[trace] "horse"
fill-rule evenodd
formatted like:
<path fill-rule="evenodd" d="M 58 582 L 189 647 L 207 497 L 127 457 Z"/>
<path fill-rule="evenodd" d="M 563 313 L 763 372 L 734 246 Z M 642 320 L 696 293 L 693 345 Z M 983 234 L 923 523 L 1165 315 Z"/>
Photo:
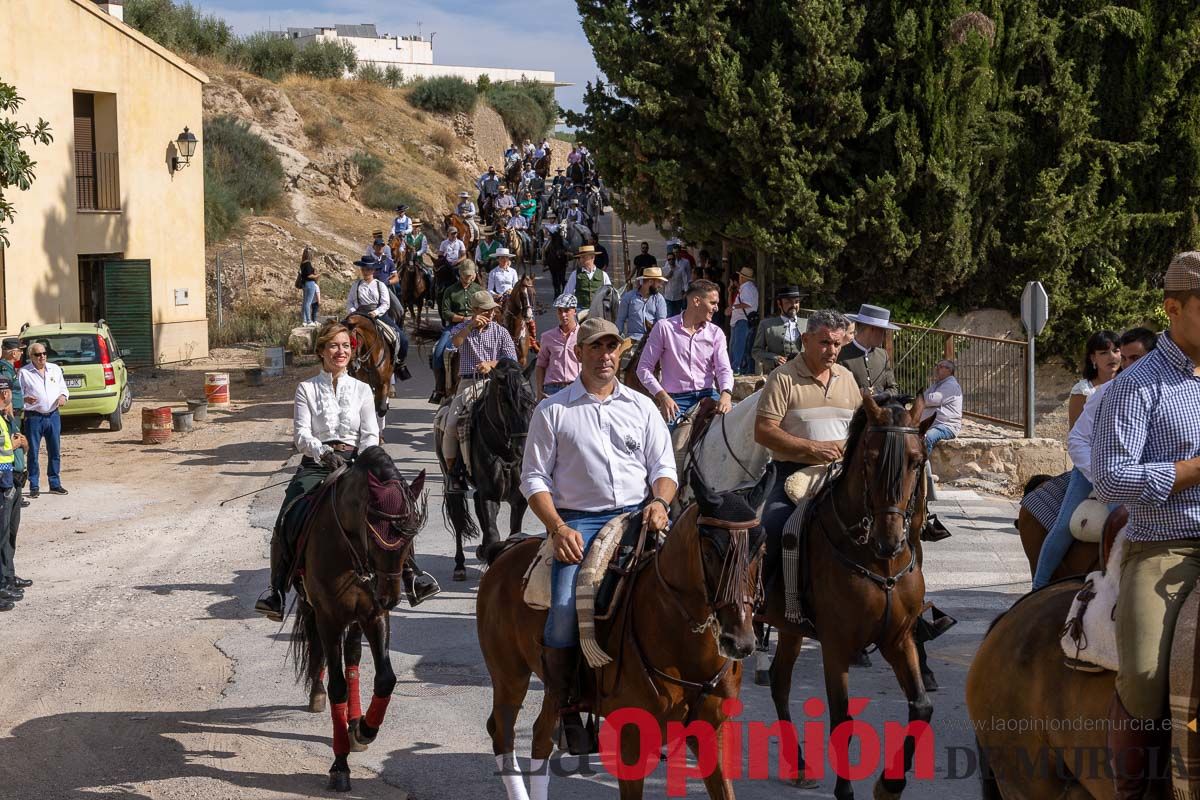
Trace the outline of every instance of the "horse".
<path fill-rule="evenodd" d="M 647 343 L 652 325 L 646 327 L 645 334 L 631 347 L 629 359 L 621 375 L 621 382 L 635 391 L 647 396 L 651 396 L 637 374 L 637 368 L 643 351 Z M 679 476 L 682 483 L 683 476 Z"/>
<path fill-rule="evenodd" d="M 444 216 L 443 223 L 443 234 L 447 234 L 451 227 L 458 229 L 459 239 L 463 242 L 468 254 L 472 253 L 477 243 L 476 237 L 474 235 L 472 226 L 456 213 L 452 213 Z"/>
<path fill-rule="evenodd" d="M 662 546 L 639 562 L 625 591 L 625 604 L 609 624 L 597 624 L 596 641 L 614 661 L 596 671 L 594 711 L 603 717 L 621 709 L 640 708 L 651 714 L 664 729 L 669 722 L 703 721 L 717 731 L 726 718 L 727 701 L 740 695 L 743 659 L 755 649 L 751 618 L 760 587 L 763 532 L 755 514 L 773 479 L 772 472 L 745 498 L 697 490 L 697 503 L 674 523 Z M 541 641 L 548 612 L 533 610 L 524 603 L 522 580 L 541 540 L 529 539 L 501 551 L 490 550 L 489 567 L 480 582 L 476 609 L 478 640 L 493 686 L 492 711 L 486 726 L 498 760 L 514 763 L 515 725 L 533 673 L 543 677 Z M 553 695 L 546 693 L 533 728 L 531 753 L 536 764 L 550 757 L 558 711 Z M 636 764 L 646 743 L 640 741 L 638 725 L 624 725 L 619 733 L 620 754 L 625 764 Z M 712 772 L 703 779 L 710 798 L 734 798 L 734 789 L 721 770 L 727 759 L 714 757 Z M 642 798 L 643 778 L 620 779 L 620 794 L 623 799 Z"/>
<path fill-rule="evenodd" d="M 505 164 L 504 173 L 505 181 L 511 191 L 516 191 L 520 184 L 524 172 L 522 159 L 514 159 Z"/>
<path fill-rule="evenodd" d="M 759 619 L 779 629 L 777 651 L 769 671 L 771 691 L 779 721 L 791 722 L 789 699 L 793 669 L 805 635 L 820 640 L 831 730 L 849 720 L 848 669 L 853 657 L 867 645 L 875 642 L 892 668 L 909 703 L 909 721 L 928 723 L 934 709 L 924 686 L 913 629 L 924 607 L 925 586 L 921 568 L 920 535 L 925 513 L 923 470 L 926 456 L 922 437 L 931 420 L 917 428 L 901 401 L 884 394 L 879 403 L 868 394 L 852 420 L 841 469 L 811 501 L 801 548 L 802 569 L 801 592 L 808 621 L 802 625 L 790 621 L 785 612 L 785 590 L 781 574 L 769 586 Z M 901 796 L 917 744 L 912 736 L 905 736 L 903 772 L 899 777 L 880 776 L 873 792 L 877 800 Z M 849 800 L 854 797 L 851 782 L 839 775 L 833 795 L 839 800 Z M 796 755 L 802 771 L 804 762 L 802 746 Z M 810 779 L 800 785 L 815 788 Z"/>
<path fill-rule="evenodd" d="M 320 713 L 331 699 L 334 760 L 330 770 L 329 789 L 343 792 L 351 790 L 348 752 L 365 750 L 376 738 L 397 680 L 389 659 L 390 615 L 403 593 L 401 577 L 403 566 L 426 519 L 423 472 L 408 486 L 383 448 L 374 445 L 364 450 L 351 467 L 335 472 L 315 496 L 301 536 L 296 580 L 297 611 L 291 636 L 291 650 L 298 680 L 303 680 L 310 697 L 309 710 Z M 359 666 L 364 633 L 370 647 L 375 675 L 372 700 L 366 714 L 362 714 L 359 690 Z M 328 667 L 328 691 L 322 685 L 322 673 Z"/>
<path fill-rule="evenodd" d="M 394 366 L 391 348 L 378 329 L 375 321 L 362 314 L 351 313 L 344 322 L 351 331 L 351 340 L 354 350 L 348 370 L 349 376 L 369 384 L 375 398 L 375 411 L 380 420 L 381 436 L 388 408 L 388 401 Z"/>
<path fill-rule="evenodd" d="M 574 185 L 582 185 L 585 179 L 585 169 L 581 161 L 568 164 L 566 175 Z"/>
<path fill-rule="evenodd" d="M 403 262 L 396 262 L 399 270 L 399 285 L 405 316 L 412 316 L 414 334 L 420 330 L 427 293 L 429 289 L 426 283 L 425 275 L 420 265 L 406 258 Z"/>
<path fill-rule="evenodd" d="M 1096 544 L 1073 540 L 1071 545 L 1061 563 L 1052 576 L 1052 581 L 1070 576 L 1085 575 L 1099 567 L 1098 548 Z M 1031 577 L 1035 574 L 1042 546 L 1048 534 L 1048 529 L 1044 527 L 1034 514 L 1022 506 L 1015 524 L 1019 533 L 1022 546 L 1030 566 Z M 1052 477 L 1045 475 L 1035 475 L 1025 484 L 1023 496 L 1027 496 Z"/>
<path fill-rule="evenodd" d="M 549 237 L 544 256 L 545 269 L 550 272 L 555 298 L 564 292 L 566 282 L 566 275 L 572 256 L 572 252 L 565 242 L 562 225 L 555 227 L 554 231 Z"/>
<path fill-rule="evenodd" d="M 519 364 L 503 358 L 489 374 L 487 386 L 469 412 L 472 417 L 470 432 L 470 479 L 475 489 L 474 498 L 475 515 L 483 529 L 483 540 L 476 553 L 482 560 L 484 549 L 499 539 L 496 520 L 500 503 L 506 500 L 510 506 L 510 534 L 518 533 L 528 504 L 520 490 L 521 471 L 525 439 L 536 401 Z M 456 540 L 455 568 L 452 576 L 455 581 L 466 581 L 463 541 L 478 538 L 481 531 L 469 515 L 465 493 L 446 494 L 444 505 L 448 525 L 454 532 Z"/>
<path fill-rule="evenodd" d="M 502 243 L 512 254 L 512 259 L 514 264 L 524 264 L 527 260 L 527 250 L 524 239 L 521 237 L 516 229 L 505 227 L 500 236 Z"/>
<path fill-rule="evenodd" d="M 581 321 L 590 317 L 599 317 L 615 323 L 620 303 L 620 290 L 611 284 L 602 286 L 593 293 L 586 316 L 581 317 Z"/>
<path fill-rule="evenodd" d="M 500 311 L 500 323 L 509 333 L 515 345 L 520 366 L 528 373 L 535 365 L 535 359 L 530 359 L 529 355 L 536 341 L 536 337 L 532 328 L 536 303 L 535 299 L 534 278 L 528 271 L 524 271 L 513 289 L 505 298 Z"/>
<path fill-rule="evenodd" d="M 533 165 L 534 172 L 540 177 L 544 179 L 548 178 L 552 161 L 551 149 L 546 149 L 544 155 L 540 158 L 536 159 Z"/>
<path fill-rule="evenodd" d="M 604 203 L 599 189 L 592 187 L 587 192 L 586 197 L 582 204 L 584 207 L 584 212 L 593 226 L 603 213 Z"/>
<path fill-rule="evenodd" d="M 394 233 L 388 236 L 387 245 L 394 263 L 398 267 L 402 265 L 406 259 L 406 254 L 407 248 L 403 237 Z"/>

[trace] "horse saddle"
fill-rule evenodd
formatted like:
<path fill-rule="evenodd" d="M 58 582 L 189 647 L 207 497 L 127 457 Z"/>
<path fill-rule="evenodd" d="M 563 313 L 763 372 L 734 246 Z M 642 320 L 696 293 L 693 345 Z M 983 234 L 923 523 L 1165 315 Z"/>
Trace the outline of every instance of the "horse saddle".
<path fill-rule="evenodd" d="M 1105 524 L 1109 516 L 1109 506 L 1099 500 L 1092 494 L 1077 506 L 1070 519 L 1070 532 L 1076 540 L 1088 543 L 1100 543 Z"/>
<path fill-rule="evenodd" d="M 803 556 L 804 549 L 803 541 L 814 504 L 814 500 L 829 483 L 835 467 L 831 465 L 814 465 L 797 470 L 784 481 L 785 493 L 796 506 L 778 537 L 769 535 L 764 570 L 768 586 L 782 576 L 784 582 L 785 614 L 789 621 L 799 625 L 809 624 L 811 619 L 803 604 L 804 589 L 808 582 L 806 572 L 808 566 Z"/>
<path fill-rule="evenodd" d="M 1082 671 L 1116 671 L 1118 664 L 1115 618 L 1125 540 L 1124 530 L 1129 515 L 1123 506 L 1106 516 L 1101 542 L 1102 568 L 1087 575 L 1083 586 L 1076 595 L 1062 630 L 1061 643 L 1068 667 Z"/>

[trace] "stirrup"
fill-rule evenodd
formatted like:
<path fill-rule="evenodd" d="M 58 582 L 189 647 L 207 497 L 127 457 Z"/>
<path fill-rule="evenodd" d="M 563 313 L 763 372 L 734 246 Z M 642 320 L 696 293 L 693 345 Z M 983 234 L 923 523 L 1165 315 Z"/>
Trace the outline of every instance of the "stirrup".
<path fill-rule="evenodd" d="M 281 622 L 283 618 L 284 595 L 272 587 L 260 595 L 255 604 L 255 611 L 265 616 L 269 619 L 273 621 Z"/>
<path fill-rule="evenodd" d="M 411 607 L 415 607 L 426 600 L 440 593 L 441 589 L 437 580 L 427 572 L 422 571 L 411 575 L 404 580 L 406 597 Z"/>

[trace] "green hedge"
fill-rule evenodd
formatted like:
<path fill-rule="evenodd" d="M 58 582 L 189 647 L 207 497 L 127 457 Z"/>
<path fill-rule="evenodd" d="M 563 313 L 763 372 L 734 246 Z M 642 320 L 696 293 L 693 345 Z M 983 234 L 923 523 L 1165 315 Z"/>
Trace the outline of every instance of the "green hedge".
<path fill-rule="evenodd" d="M 467 113 L 473 111 L 479 96 L 476 87 L 460 78 L 447 76 L 421 80 L 416 83 L 409 97 L 410 102 L 416 107 L 429 111 L 448 113 L 462 112 Z"/>
<path fill-rule="evenodd" d="M 487 94 L 488 103 L 499 113 L 512 137 L 518 141 L 526 139 L 538 140 L 551 129 L 557 118 L 559 109 L 554 99 L 553 88 L 529 81 L 492 85 Z"/>
<path fill-rule="evenodd" d="M 284 171 L 277 153 L 264 139 L 250 132 L 248 125 L 231 117 L 223 116 L 205 120 L 203 128 L 205 185 L 205 219 L 206 241 L 219 241 L 236 225 L 245 210 L 252 209 L 260 213 L 276 206 L 282 196 Z"/>

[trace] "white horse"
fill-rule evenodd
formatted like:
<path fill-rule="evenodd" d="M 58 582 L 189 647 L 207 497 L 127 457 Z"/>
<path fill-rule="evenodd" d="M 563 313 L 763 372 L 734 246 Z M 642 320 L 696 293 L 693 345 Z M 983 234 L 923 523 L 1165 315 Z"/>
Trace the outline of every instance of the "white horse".
<path fill-rule="evenodd" d="M 682 422 L 673 433 L 673 443 L 681 470 L 695 470 L 713 492 L 726 492 L 756 484 L 765 472 L 770 452 L 754 440 L 754 430 L 761 388 L 735 405 L 727 414 L 715 416 L 703 436 L 693 449 L 690 463 L 687 454 L 683 453 L 690 431 L 690 421 Z M 689 478 L 680 472 L 680 501 L 682 507 L 691 501 L 682 495 L 690 495 Z"/>

